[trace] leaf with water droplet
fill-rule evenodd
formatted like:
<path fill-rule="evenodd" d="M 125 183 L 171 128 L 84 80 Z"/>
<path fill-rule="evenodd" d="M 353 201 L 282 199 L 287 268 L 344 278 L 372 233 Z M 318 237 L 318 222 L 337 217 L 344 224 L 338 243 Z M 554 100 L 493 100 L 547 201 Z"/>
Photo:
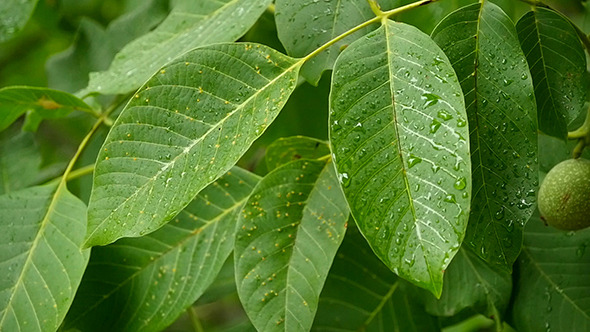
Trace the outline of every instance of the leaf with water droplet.
<path fill-rule="evenodd" d="M 524 174 L 537 172 L 536 106 L 534 102 L 532 81 L 528 77 L 528 67 L 512 22 L 501 8 L 487 1 L 459 9 L 443 20 L 432 33 L 432 37 L 443 49 L 454 65 L 464 93 L 470 131 L 471 156 L 473 176 L 473 192 L 469 222 L 465 241 L 474 246 L 468 246 L 475 253 L 493 265 L 509 271 L 519 252 L 522 241 L 522 225 L 508 231 L 509 220 L 505 215 L 520 219 L 528 220 L 533 210 L 534 198 L 527 199 L 525 205 L 514 194 L 520 190 L 535 190 L 538 185 Z M 529 158 L 513 158 L 513 155 L 522 156 L 531 154 Z M 524 72 L 527 77 L 520 79 Z M 510 196 L 508 202 L 503 199 Z M 493 230 L 488 233 L 481 230 Z"/>
<path fill-rule="evenodd" d="M 583 46 L 573 25 L 567 18 L 552 9 L 537 7 L 534 11 L 530 11 L 519 20 L 516 26 L 522 48 L 527 56 L 527 60 L 531 68 L 531 74 L 535 88 L 534 93 L 537 100 L 539 129 L 546 134 L 565 140 L 567 136 L 568 126 L 584 112 L 587 90 L 586 57 Z M 522 77 L 527 76 L 526 71 Z"/>
<path fill-rule="evenodd" d="M 134 331 L 160 331 L 172 323 L 203 294 L 215 279 L 233 249 L 237 222 L 246 201 L 261 178 L 245 170 L 236 167 L 203 190 L 174 220 L 157 231 L 140 238 L 123 239 L 111 245 L 93 248 L 90 262 L 64 324 L 65 328 L 96 332 L 117 330 Z M 127 303 L 137 303 L 131 307 Z"/>
<path fill-rule="evenodd" d="M 452 118 L 466 118 L 462 94 L 455 74 L 446 57 L 427 35 L 406 24 L 385 21 L 380 28 L 348 46 L 338 58 L 333 75 L 330 103 L 330 123 L 358 118 L 345 129 L 329 131 L 337 169 L 340 174 L 343 189 L 359 228 L 377 255 L 389 268 L 416 285 L 426 288 L 438 296 L 442 286 L 442 275 L 452 256 L 458 249 L 466 223 L 469 200 L 459 194 L 446 204 L 443 199 L 449 195 L 457 178 L 465 178 L 465 191 L 471 191 L 470 165 L 467 139 L 461 141 L 460 137 L 469 137 L 467 126 L 459 127 Z M 397 245 L 392 235 L 395 229 L 403 230 L 403 246 Z M 368 101 L 377 104 L 373 112 L 365 112 Z M 354 123 L 360 124 L 364 131 L 354 130 Z M 433 122 L 437 128 L 434 136 L 431 130 Z M 356 151 L 363 150 L 362 161 Z M 348 184 L 343 174 L 352 180 Z M 374 122 L 375 116 L 384 121 Z M 444 209 L 439 208 L 438 204 L 445 204 Z M 459 163 L 468 167 L 456 167 Z"/>
<path fill-rule="evenodd" d="M 315 160 L 301 159 L 276 168 L 264 177 L 255 189 L 254 194 L 261 197 L 248 200 L 240 219 L 236 239 L 234 255 L 236 281 L 238 293 L 244 308 L 254 326 L 260 331 L 268 331 L 269 317 L 273 317 L 272 326 L 276 326 L 277 321 L 281 322 L 279 329 L 286 331 L 309 331 L 317 309 L 319 296 L 337 250 L 344 238 L 349 213 L 346 201 L 340 189 L 333 164 Z"/>
<path fill-rule="evenodd" d="M 250 128 L 266 128 L 274 120 L 295 88 L 301 62 L 260 44 L 241 43 L 237 44 L 220 44 L 199 48 L 189 52 L 164 67 L 165 74 L 155 76 L 135 93 L 111 129 L 100 151 L 94 174 L 94 183 L 88 210 L 88 230 L 86 246 L 109 244 L 122 237 L 137 236 L 142 232 L 153 232 L 170 220 L 192 200 L 197 193 L 232 167 L 262 133 L 244 129 L 245 123 Z M 160 179 L 179 179 L 183 171 L 185 176 L 173 186 Z M 116 221 L 126 222 L 126 228 Z M 154 126 L 148 133 L 146 127 Z M 108 229 L 108 234 L 103 233 L 102 229 Z M 258 66 L 260 73 L 253 69 Z"/>

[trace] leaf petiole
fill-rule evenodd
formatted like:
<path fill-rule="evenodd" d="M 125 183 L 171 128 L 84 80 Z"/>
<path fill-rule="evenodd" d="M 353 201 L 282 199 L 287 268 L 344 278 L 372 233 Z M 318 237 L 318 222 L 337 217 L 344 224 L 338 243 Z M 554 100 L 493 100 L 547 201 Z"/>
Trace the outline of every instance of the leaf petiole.
<path fill-rule="evenodd" d="M 590 146 L 590 106 L 587 111 L 586 119 L 584 123 L 581 127 L 574 131 L 568 133 L 568 139 L 573 140 L 577 139 L 578 143 L 573 151 L 573 158 L 579 158 L 582 154 L 585 147 Z"/>
<path fill-rule="evenodd" d="M 339 41 L 356 32 L 372 24 L 385 21 L 392 16 L 427 4 L 435 2 L 440 0 L 421 0 L 385 12 L 381 11 L 375 0 L 369 0 L 369 4 L 377 16 L 360 24 L 346 31 L 327 42 L 306 56 L 300 59 L 299 63 L 306 62 Z"/>

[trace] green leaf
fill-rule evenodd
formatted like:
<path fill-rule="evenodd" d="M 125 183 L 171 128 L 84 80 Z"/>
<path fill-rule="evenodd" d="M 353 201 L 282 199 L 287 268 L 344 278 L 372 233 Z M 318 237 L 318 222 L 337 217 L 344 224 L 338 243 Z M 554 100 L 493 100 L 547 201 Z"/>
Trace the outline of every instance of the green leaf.
<path fill-rule="evenodd" d="M 46 185 L 27 189 L 0 196 L 0 226 L 2 230 L 0 234 L 0 270 L 3 274 L 0 278 L 0 331 L 55 331 L 60 325 L 69 308 L 77 289 L 87 263 L 90 252 L 80 250 L 86 227 L 86 209 L 85 204 L 66 190 L 65 186 Z"/>
<path fill-rule="evenodd" d="M 453 64 L 461 83 L 467 107 L 470 135 L 473 189 L 470 218 L 465 239 L 467 246 L 491 265 L 510 271 L 520 251 L 522 240 L 522 229 L 535 208 L 535 194 L 538 186 L 537 133 L 536 109 L 532 83 L 525 57 L 520 48 L 514 25 L 510 19 L 500 8 L 488 1 L 476 4 L 457 10 L 439 24 L 433 33 L 433 38 L 443 49 Z"/>
<path fill-rule="evenodd" d="M 430 33 L 435 28 L 437 24 L 449 14 L 457 9 L 477 2 L 479 0 L 454 0 L 450 1 L 437 1 L 434 3 L 403 12 L 394 17 L 395 20 L 407 23 L 415 26 L 425 33 Z M 401 0 L 400 6 L 415 2 L 415 0 Z"/>
<path fill-rule="evenodd" d="M 337 250 L 344 236 L 348 212 L 346 202 L 338 184 L 332 163 L 301 159 L 287 164 L 272 171 L 259 183 L 246 205 L 240 220 L 241 228 L 237 231 L 234 255 L 237 287 L 242 304 L 254 326 L 260 331 L 308 331 L 313 321 L 322 287 Z"/>
<path fill-rule="evenodd" d="M 463 310 L 468 308 L 484 315 L 500 320 L 509 303 L 512 287 L 512 278 L 510 273 L 494 269 L 471 251 L 462 247 L 449 266 L 445 273 L 443 291 L 439 301 L 430 294 L 426 294 L 425 304 L 427 312 L 434 315 L 451 317 L 457 315 Z"/>
<path fill-rule="evenodd" d="M 332 147 L 341 184 L 359 228 L 379 258 L 397 274 L 439 296 L 442 289 L 443 272 L 460 246 L 466 227 L 471 187 L 468 133 L 463 96 L 455 74 L 445 55 L 429 37 L 412 26 L 386 21 L 382 27 L 350 45 L 337 60 L 333 76 L 330 100 L 330 131 Z"/>
<path fill-rule="evenodd" d="M 0 195 L 24 188 L 34 183 L 38 175 L 41 162 L 41 155 L 32 133 L 19 132 L 19 128 L 14 126 L 8 130 L 0 133 Z"/>
<path fill-rule="evenodd" d="M 23 28 L 31 16 L 36 6 L 38 0 L 4 0 L 0 2 L 0 43 L 10 39 Z"/>
<path fill-rule="evenodd" d="M 575 29 L 565 17 L 550 9 L 534 7 L 534 10 L 524 15 L 517 24 L 518 36 L 529 65 L 535 87 L 535 94 L 538 105 L 538 113 L 539 129 L 546 134 L 566 140 L 568 125 L 579 116 L 581 112 L 585 110 L 584 105 L 587 91 L 586 76 L 586 55 Z"/>
<path fill-rule="evenodd" d="M 513 319 L 516 329 L 521 332 L 535 331 L 586 331 L 590 329 L 590 305 L 587 295 L 590 291 L 590 250 L 586 250 L 590 244 L 590 229 L 576 232 L 563 232 L 544 226 L 537 212 L 526 226 L 524 246 L 517 262 L 517 270 L 515 283 L 513 311 Z"/>
<path fill-rule="evenodd" d="M 138 91 L 122 112 L 112 128 L 99 154 L 94 175 L 94 185 L 89 206 L 89 225 L 86 246 L 107 244 L 126 236 L 140 236 L 160 228 L 186 206 L 200 190 L 230 169 L 275 118 L 294 89 L 301 63 L 262 45 L 252 44 L 219 44 L 193 50 L 163 68 Z"/>
<path fill-rule="evenodd" d="M 377 331 L 392 331 L 417 332 L 440 331 L 437 320 L 426 313 L 421 305 L 410 294 L 408 285 L 396 277 L 373 253 L 356 227 L 349 227 L 343 243 L 338 252 L 321 295 L 319 307 L 312 331 L 364 331 L 368 332 Z"/>
<path fill-rule="evenodd" d="M 72 111 L 81 111 L 94 114 L 93 109 L 81 100 L 70 94 L 60 91 L 46 88 L 19 86 L 13 86 L 0 89 L 0 131 L 5 129 L 22 115 L 28 112 L 34 112 L 38 117 L 46 119 L 51 119 L 64 117 Z"/>
<path fill-rule="evenodd" d="M 272 0 L 185 0 L 178 2 L 168 17 L 152 32 L 131 42 L 118 53 L 107 71 L 96 73 L 91 73 L 88 87 L 81 94 L 96 92 L 103 94 L 116 94 L 129 92 L 137 88 L 148 79 L 161 67 L 180 55 L 194 48 L 217 43 L 234 41 L 247 32 L 260 16 Z"/>
<path fill-rule="evenodd" d="M 84 17 L 80 20 L 78 32 L 73 43 L 68 49 L 49 58 L 46 65 L 48 83 L 50 87 L 70 92 L 74 92 L 84 88 L 88 85 L 89 72 L 106 70 L 116 54 L 129 42 L 153 30 L 168 14 L 168 1 L 156 0 L 147 0 L 135 2 L 139 3 L 129 11 L 111 21 L 106 29 L 100 24 Z"/>
<path fill-rule="evenodd" d="M 267 147 L 265 158 L 267 169 L 270 171 L 282 165 L 298 159 L 315 159 L 329 155 L 330 151 L 327 142 L 313 138 L 301 136 L 290 137 L 280 138 Z"/>
<path fill-rule="evenodd" d="M 373 13 L 366 0 L 325 1 L 276 0 L 276 22 L 279 37 L 288 54 L 295 57 L 303 57 L 340 34 L 374 17 Z M 367 27 L 339 41 L 329 48 L 308 61 L 302 68 L 301 74 L 313 85 L 317 85 L 323 72 L 332 69 L 341 48 L 369 32 L 372 29 Z"/>
<path fill-rule="evenodd" d="M 240 211 L 258 181 L 258 176 L 238 168 L 232 170 L 202 191 L 174 220 L 157 231 L 141 238 L 123 239 L 109 246 L 93 248 L 91 259 L 77 295 L 65 323 L 66 328 L 75 327 L 83 331 L 160 331 L 173 322 L 189 306 L 197 300 L 215 279 L 233 248 L 236 225 Z"/>

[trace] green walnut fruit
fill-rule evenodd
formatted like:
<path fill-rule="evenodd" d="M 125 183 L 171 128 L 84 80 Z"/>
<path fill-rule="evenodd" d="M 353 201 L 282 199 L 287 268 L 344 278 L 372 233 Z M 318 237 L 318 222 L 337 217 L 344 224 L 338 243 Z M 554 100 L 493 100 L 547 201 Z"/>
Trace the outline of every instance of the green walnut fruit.
<path fill-rule="evenodd" d="M 552 169 L 547 174 L 539 190 L 538 207 L 541 214 L 541 218 L 548 224 L 556 228 L 564 230 L 578 230 L 590 226 L 590 161 L 585 159 L 572 159 L 561 162 Z"/>

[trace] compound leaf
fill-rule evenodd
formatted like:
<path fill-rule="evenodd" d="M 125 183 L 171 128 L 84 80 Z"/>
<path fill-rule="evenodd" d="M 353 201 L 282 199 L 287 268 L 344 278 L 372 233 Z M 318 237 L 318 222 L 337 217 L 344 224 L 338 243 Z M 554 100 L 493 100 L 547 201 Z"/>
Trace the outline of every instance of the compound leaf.
<path fill-rule="evenodd" d="M 18 86 L 13 86 L 0 89 L 0 131 L 5 129 L 22 115 L 28 112 L 34 113 L 38 119 L 49 118 L 59 118 L 64 117 L 71 112 L 76 110 L 94 114 L 92 108 L 76 97 L 68 93 L 52 89 L 36 87 Z M 35 127 L 30 129 L 37 129 Z"/>
<path fill-rule="evenodd" d="M 185 0 L 178 2 L 168 17 L 153 31 L 131 42 L 116 55 L 108 70 L 103 72 L 91 73 L 88 87 L 79 94 L 97 92 L 103 94 L 113 94 L 124 93 L 134 90 L 147 80 L 161 67 L 168 63 L 178 56 L 194 48 L 217 43 L 234 41 L 247 32 L 260 16 L 272 0 Z"/>
<path fill-rule="evenodd" d="M 534 9 L 523 16 L 516 25 L 518 36 L 529 65 L 535 88 L 535 94 L 538 105 L 538 113 L 539 129 L 546 134 L 566 140 L 568 125 L 580 115 L 583 110 L 587 92 L 586 75 L 586 56 L 582 45 L 572 24 L 562 15 L 550 9 L 534 7 Z"/>
<path fill-rule="evenodd" d="M 0 234 L 0 270 L 3 274 L 0 278 L 0 331 L 55 331 L 59 327 L 69 308 L 88 262 L 89 251 L 80 251 L 86 228 L 86 205 L 62 186 L 46 185 L 27 189 L 0 196 L 0 226 L 2 230 Z"/>
<path fill-rule="evenodd" d="M 282 166 L 269 173 L 258 185 L 246 205 L 240 220 L 241 228 L 237 231 L 234 255 L 237 287 L 240 298 L 245 310 L 253 324 L 260 331 L 309 331 L 314 318 L 321 290 L 337 250 L 344 237 L 348 211 L 345 199 L 339 187 L 332 163 L 301 159 Z"/>
<path fill-rule="evenodd" d="M 587 295 L 590 291 L 590 253 L 587 249 L 590 244 L 590 230 L 571 232 L 558 231 L 553 228 L 544 226 L 536 212 L 527 225 L 525 231 L 524 246 L 517 262 L 513 311 L 513 321 L 517 330 L 522 332 L 543 331 L 585 331 L 590 329 L 590 305 Z"/>
<path fill-rule="evenodd" d="M 240 211 L 258 180 L 257 176 L 238 168 L 233 169 L 202 191 L 174 220 L 155 232 L 140 238 L 122 239 L 108 246 L 94 248 L 91 259 L 77 295 L 65 323 L 66 328 L 75 327 L 83 331 L 160 331 L 173 322 L 189 306 L 197 300 L 215 279 L 233 248 L 236 224 Z"/>
<path fill-rule="evenodd" d="M 313 138 L 301 136 L 280 138 L 267 147 L 265 158 L 266 164 L 269 171 L 289 162 L 300 159 L 315 159 L 329 155 L 330 151 L 326 142 Z"/>
<path fill-rule="evenodd" d="M 473 188 L 472 205 L 465 241 L 469 249 L 494 266 L 510 271 L 520 251 L 524 224 L 531 217 L 535 204 L 535 193 L 538 185 L 537 136 L 536 108 L 533 93 L 533 87 L 525 57 L 520 48 L 514 25 L 508 16 L 497 6 L 487 1 L 455 11 L 439 24 L 433 33 L 433 38 L 443 49 L 453 64 L 461 83 L 467 107 L 470 135 Z"/>
<path fill-rule="evenodd" d="M 184 208 L 200 190 L 230 169 L 254 141 L 276 117 L 295 87 L 301 63 L 265 46 L 254 44 L 218 44 L 193 50 L 163 68 L 134 95 L 111 129 L 98 157 L 94 174 L 94 183 L 89 206 L 89 225 L 86 246 L 110 244 L 120 237 L 144 235 L 159 228 Z"/>
<path fill-rule="evenodd" d="M 441 331 L 436 318 L 427 314 L 424 309 L 408 291 L 410 286 L 398 278 L 375 256 L 356 227 L 349 227 L 345 238 L 337 254 L 321 295 L 317 315 L 313 325 L 312 331 L 352 331 L 399 331 L 418 332 Z"/>
<path fill-rule="evenodd" d="M 439 296 L 442 289 L 443 272 L 458 249 L 463 238 L 469 210 L 469 195 L 471 191 L 471 165 L 469 155 L 469 135 L 462 92 L 455 74 L 445 55 L 428 36 L 409 25 L 387 21 L 377 30 L 351 44 L 336 61 L 330 98 L 330 133 L 332 147 L 341 184 L 359 228 L 379 258 L 397 274 Z"/>

